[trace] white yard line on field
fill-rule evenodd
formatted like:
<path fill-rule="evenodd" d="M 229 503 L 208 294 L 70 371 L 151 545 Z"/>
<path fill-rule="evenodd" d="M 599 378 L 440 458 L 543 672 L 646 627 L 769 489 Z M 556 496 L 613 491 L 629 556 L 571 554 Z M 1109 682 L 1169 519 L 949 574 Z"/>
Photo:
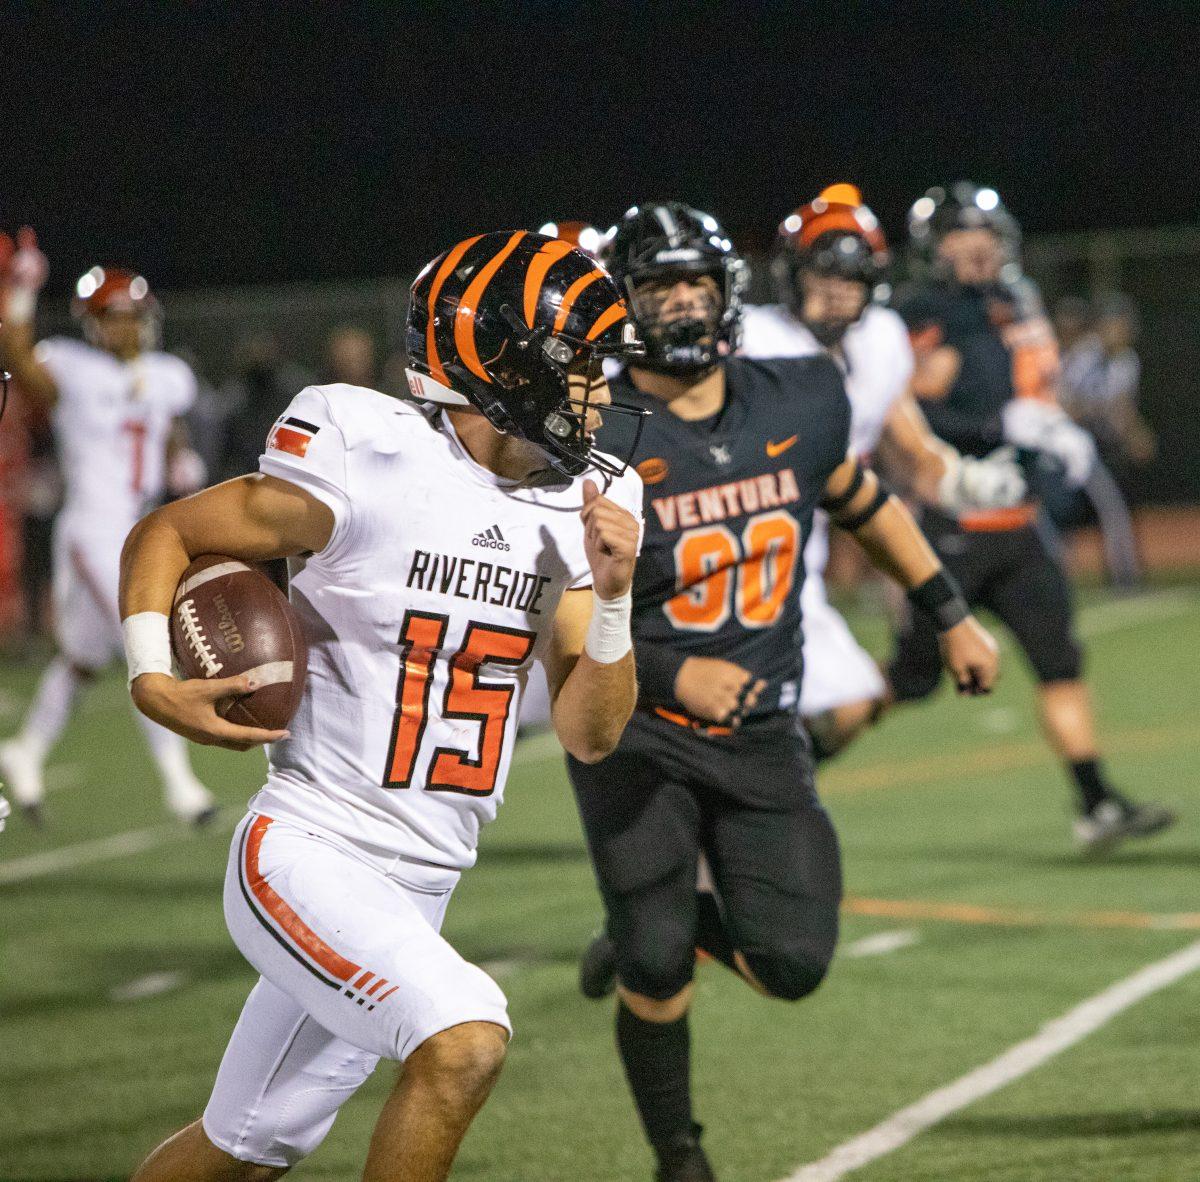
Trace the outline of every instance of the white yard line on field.
<path fill-rule="evenodd" d="M 196 832 L 180 821 L 125 832 L 7 861 L 0 863 L 0 885 L 30 880 L 113 858 L 138 854 L 165 844 L 194 836 Z M 219 832 L 232 828 L 240 816 L 221 816 L 210 831 Z"/>
<path fill-rule="evenodd" d="M 110 990 L 109 996 L 112 1001 L 123 1002 L 140 1000 L 162 994 L 173 990 L 186 983 L 186 975 L 179 971 L 159 971 L 140 977 Z"/>
<path fill-rule="evenodd" d="M 873 1128 L 841 1144 L 824 1157 L 793 1172 L 783 1182 L 833 1182 L 899 1148 L 943 1119 L 1017 1080 L 1091 1034 L 1132 1005 L 1200 968 L 1200 940 L 1132 974 L 1044 1025 L 1037 1034 L 1017 1044 L 989 1062 L 895 1113 Z"/>
<path fill-rule="evenodd" d="M 913 928 L 879 932 L 859 939 L 845 946 L 840 952 L 843 957 L 860 958 L 887 954 L 912 945 L 919 941 L 919 933 Z"/>

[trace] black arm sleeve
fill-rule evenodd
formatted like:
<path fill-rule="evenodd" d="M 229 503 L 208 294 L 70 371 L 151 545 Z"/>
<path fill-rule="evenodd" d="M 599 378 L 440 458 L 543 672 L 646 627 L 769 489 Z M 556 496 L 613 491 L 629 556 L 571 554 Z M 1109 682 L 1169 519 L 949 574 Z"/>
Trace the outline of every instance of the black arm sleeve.
<path fill-rule="evenodd" d="M 666 644 L 638 639 L 635 635 L 634 642 L 635 660 L 640 691 L 648 698 L 660 702 L 671 702 L 676 700 L 675 679 L 687 656 L 676 648 Z"/>

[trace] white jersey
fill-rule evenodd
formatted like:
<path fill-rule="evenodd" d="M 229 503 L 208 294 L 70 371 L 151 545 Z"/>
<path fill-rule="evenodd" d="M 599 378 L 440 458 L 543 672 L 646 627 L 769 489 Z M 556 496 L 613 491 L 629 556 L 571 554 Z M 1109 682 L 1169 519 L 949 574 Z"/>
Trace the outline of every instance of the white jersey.
<path fill-rule="evenodd" d="M 850 452 L 863 459 L 875 451 L 893 405 L 906 391 L 913 371 L 914 361 L 907 330 L 898 313 L 870 302 L 859 320 L 846 331 L 841 343 L 842 359 L 838 359 L 845 372 L 845 385 L 851 408 Z M 826 351 L 809 329 L 782 305 L 747 306 L 744 313 L 741 353 L 754 358 L 801 357 Z M 805 555 L 806 576 L 818 579 L 823 573 L 828 555 L 828 518 L 818 511 Z"/>
<path fill-rule="evenodd" d="M 336 384 L 302 390 L 272 429 L 259 469 L 302 487 L 330 507 L 336 523 L 328 546 L 306 560 L 291 560 L 290 596 L 310 644 L 307 684 L 288 739 L 271 747 L 267 784 L 251 804 L 255 811 L 312 825 L 391 857 L 460 869 L 473 865 L 480 827 L 495 817 L 511 760 L 521 693 L 531 666 L 546 654 L 556 610 L 564 591 L 591 586 L 581 523 L 582 479 L 537 489 L 502 479 L 473 461 L 444 413 L 358 387 Z M 606 494 L 641 519 L 641 480 L 631 469 Z"/>
<path fill-rule="evenodd" d="M 184 361 L 163 352 L 147 352 L 127 363 L 80 340 L 58 337 L 39 342 L 35 354 L 52 376 L 59 394 L 52 418 L 65 480 L 64 518 L 98 532 L 125 535 L 154 499 L 161 495 L 165 483 L 166 447 L 173 419 L 189 410 L 196 397 L 196 379 Z"/>

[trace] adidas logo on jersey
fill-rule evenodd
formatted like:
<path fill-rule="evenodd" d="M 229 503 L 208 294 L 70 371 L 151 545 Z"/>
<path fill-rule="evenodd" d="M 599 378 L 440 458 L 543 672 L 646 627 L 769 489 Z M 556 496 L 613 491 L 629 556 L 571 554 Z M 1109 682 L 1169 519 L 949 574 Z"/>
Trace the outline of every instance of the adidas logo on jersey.
<path fill-rule="evenodd" d="M 505 540 L 498 526 L 493 526 L 473 536 L 472 545 L 498 550 L 508 551 L 512 548 Z"/>

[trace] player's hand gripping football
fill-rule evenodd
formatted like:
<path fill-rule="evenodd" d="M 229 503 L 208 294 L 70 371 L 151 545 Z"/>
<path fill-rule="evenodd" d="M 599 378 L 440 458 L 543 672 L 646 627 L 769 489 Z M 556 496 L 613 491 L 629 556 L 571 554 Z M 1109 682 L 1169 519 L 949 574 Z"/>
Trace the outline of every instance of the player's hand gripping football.
<path fill-rule="evenodd" d="M 248 675 L 240 675 L 226 678 L 180 680 L 163 673 L 143 673 L 135 679 L 131 687 L 131 695 L 138 709 L 150 718 L 192 742 L 242 751 L 286 738 L 289 733 L 283 730 L 273 731 L 234 724 L 222 717 L 220 710 L 222 703 L 252 692 L 256 687 Z"/>
<path fill-rule="evenodd" d="M 766 684 L 762 679 L 755 680 L 750 672 L 737 664 L 717 658 L 690 657 L 684 661 L 677 674 L 674 686 L 676 698 L 694 718 L 736 727 L 746 712 L 754 706 Z"/>
<path fill-rule="evenodd" d="M 601 494 L 594 480 L 588 479 L 583 482 L 583 505 L 581 516 L 585 531 L 584 538 L 585 550 L 592 573 L 594 593 L 602 600 L 617 599 L 630 590 L 638 544 L 638 524 L 633 515 Z"/>
<path fill-rule="evenodd" d="M 998 647 L 994 639 L 973 616 L 968 616 L 939 636 L 943 664 L 954 680 L 959 693 L 973 696 L 991 692 L 999 673 Z"/>

